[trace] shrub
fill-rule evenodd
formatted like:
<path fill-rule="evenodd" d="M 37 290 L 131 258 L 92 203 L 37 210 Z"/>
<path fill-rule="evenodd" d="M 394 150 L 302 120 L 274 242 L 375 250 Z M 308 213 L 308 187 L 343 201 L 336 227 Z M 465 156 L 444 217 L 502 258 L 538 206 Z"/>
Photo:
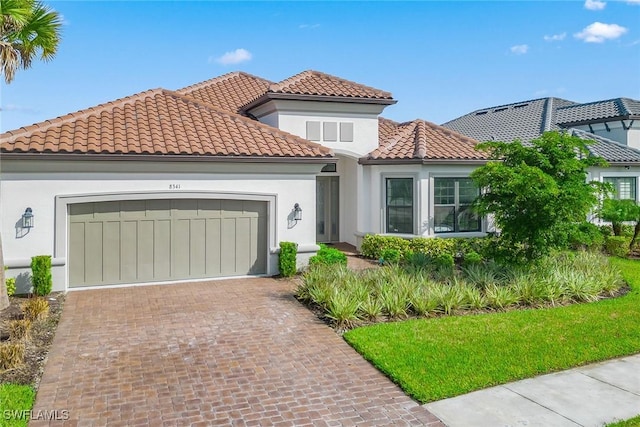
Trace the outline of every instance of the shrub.
<path fill-rule="evenodd" d="M 392 249 L 388 248 L 390 249 L 384 249 L 381 254 L 380 259 L 381 263 L 388 264 L 396 264 L 400 261 L 402 253 L 397 249 Z"/>
<path fill-rule="evenodd" d="M 6 278 L 5 283 L 6 287 L 8 296 L 11 296 L 15 294 L 16 290 L 16 279 L 14 278 Z"/>
<path fill-rule="evenodd" d="M 482 263 L 482 256 L 478 253 L 474 251 L 469 251 L 471 252 L 464 253 L 463 260 L 463 265 L 468 266 L 472 265 L 476 265 Z"/>
<path fill-rule="evenodd" d="M 297 244 L 293 242 L 280 242 L 279 264 L 279 268 L 281 276 L 286 277 L 290 277 L 296 274 L 297 270 L 297 265 L 296 261 L 297 253 Z"/>
<path fill-rule="evenodd" d="M 445 268 L 453 268 L 455 264 L 453 255 L 448 253 L 443 253 L 441 254 L 440 254 L 435 257 L 435 261 L 438 266 L 438 267 Z"/>
<path fill-rule="evenodd" d="M 416 253 L 423 253 L 435 258 L 436 257 L 447 254 L 453 257 L 456 252 L 456 242 L 454 239 L 432 238 L 416 238 L 409 241 L 409 249 Z"/>
<path fill-rule="evenodd" d="M 39 296 L 46 296 L 52 291 L 51 255 L 42 255 L 40 256 L 36 256 L 31 258 L 32 281 L 34 293 Z"/>
<path fill-rule="evenodd" d="M 24 362 L 25 348 L 25 343 L 20 341 L 18 342 L 6 342 L 0 344 L 0 371 L 11 369 L 21 366 Z"/>
<path fill-rule="evenodd" d="M 26 319 L 33 321 L 44 320 L 48 316 L 49 312 L 49 305 L 48 301 L 43 298 L 38 297 L 28 299 L 22 306 L 22 310 Z"/>
<path fill-rule="evenodd" d="M 321 264 L 325 265 L 340 264 L 347 265 L 347 258 L 345 254 L 339 250 L 335 248 L 330 248 L 323 244 L 320 244 L 320 249 L 315 256 L 311 257 L 309 260 L 310 265 L 314 265 Z"/>
<path fill-rule="evenodd" d="M 605 252 L 612 256 L 625 257 L 628 255 L 629 249 L 629 239 L 625 237 L 621 236 L 611 236 L 605 239 Z"/>
<path fill-rule="evenodd" d="M 364 237 L 361 247 L 361 252 L 363 256 L 373 259 L 380 259 L 383 250 L 388 249 L 395 249 L 403 253 L 409 248 L 409 241 L 400 237 L 392 236 L 373 235 L 371 234 Z"/>
<path fill-rule="evenodd" d="M 32 322 L 30 319 L 24 318 L 26 319 L 21 319 L 13 320 L 8 323 L 9 335 L 9 339 L 14 341 L 27 340 L 30 338 L 30 333 Z"/>
<path fill-rule="evenodd" d="M 360 302 L 356 296 L 344 289 L 334 290 L 327 303 L 326 314 L 327 317 L 335 321 L 338 328 L 350 328 L 358 319 L 358 312 L 360 308 Z"/>
<path fill-rule="evenodd" d="M 600 229 L 596 225 L 585 221 L 580 223 L 569 225 L 566 231 L 566 239 L 567 237 L 566 245 L 560 245 L 562 246 L 577 250 L 581 249 L 600 250 L 604 242 L 604 238 Z"/>

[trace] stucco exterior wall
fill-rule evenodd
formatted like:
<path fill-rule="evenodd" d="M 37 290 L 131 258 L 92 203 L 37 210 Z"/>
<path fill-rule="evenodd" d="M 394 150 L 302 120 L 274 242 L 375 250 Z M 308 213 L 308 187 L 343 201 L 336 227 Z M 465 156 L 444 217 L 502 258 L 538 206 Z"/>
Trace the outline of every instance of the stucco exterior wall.
<path fill-rule="evenodd" d="M 35 255 L 53 255 L 54 290 L 64 290 L 68 284 L 66 263 L 67 249 L 65 244 L 68 219 L 65 201 L 90 200 L 94 197 L 150 199 L 157 198 L 221 198 L 228 197 L 264 200 L 269 201 L 269 237 L 268 274 L 277 274 L 277 248 L 280 241 L 296 241 L 301 249 L 301 265 L 315 250 L 315 177 L 322 165 L 255 164 L 216 165 L 195 163 L 178 164 L 165 162 L 153 164 L 149 162 L 45 162 L 9 161 L 3 160 L 0 187 L 1 206 L 0 211 L 2 239 L 5 262 L 10 268 L 6 277 L 15 277 L 28 271 L 29 259 Z M 27 232 L 18 227 L 22 215 L 27 207 L 32 207 L 36 226 Z M 296 223 L 289 217 L 296 202 L 303 208 L 303 220 Z"/>
<path fill-rule="evenodd" d="M 338 123 L 338 140 L 334 142 L 325 140 L 321 130 L 321 139 L 312 141 L 336 150 L 336 154 L 345 154 L 355 158 L 361 157 L 378 147 L 378 115 L 383 111 L 384 105 L 330 102 L 282 100 L 274 100 L 251 110 L 251 114 L 255 115 L 260 121 L 271 125 L 276 124 L 278 128 L 303 138 L 307 138 L 307 122 L 320 122 L 321 128 L 324 122 Z M 341 142 L 339 136 L 339 123 L 353 123 L 353 142 Z"/>

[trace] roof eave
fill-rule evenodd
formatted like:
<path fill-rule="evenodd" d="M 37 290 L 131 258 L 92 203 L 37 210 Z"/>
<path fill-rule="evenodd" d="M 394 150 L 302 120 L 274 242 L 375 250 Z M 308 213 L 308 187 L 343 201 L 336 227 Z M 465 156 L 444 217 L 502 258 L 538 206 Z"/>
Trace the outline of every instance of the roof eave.
<path fill-rule="evenodd" d="M 611 117 L 585 120 L 570 122 L 557 122 L 558 126 L 562 128 L 569 128 L 575 126 L 604 123 L 609 122 L 623 120 L 633 120 L 640 119 L 640 115 L 630 114 L 626 115 L 623 115 Z"/>
<path fill-rule="evenodd" d="M 261 105 L 271 100 L 292 100 L 329 102 L 352 103 L 365 104 L 392 105 L 398 102 L 395 99 L 379 98 L 349 97 L 326 95 L 312 95 L 298 94 L 282 93 L 268 92 L 258 98 L 243 106 L 240 109 L 244 111 L 248 111 Z"/>
<path fill-rule="evenodd" d="M 412 158 L 401 158 L 383 159 L 377 158 L 373 159 L 369 158 L 359 158 L 358 163 L 362 165 L 388 165 L 411 164 L 436 165 L 446 165 L 450 164 L 461 165 L 482 165 L 488 162 L 488 159 L 434 159 Z"/>
<path fill-rule="evenodd" d="M 97 161 L 156 161 L 163 162 L 167 161 L 182 162 L 210 162 L 214 163 L 225 162 L 252 163 L 299 163 L 318 164 L 337 163 L 338 159 L 334 155 L 312 157 L 276 156 L 225 156 L 187 155 L 128 154 L 110 154 L 60 153 L 28 153 L 2 152 L 2 160 L 69 160 L 76 161 L 80 160 Z"/>

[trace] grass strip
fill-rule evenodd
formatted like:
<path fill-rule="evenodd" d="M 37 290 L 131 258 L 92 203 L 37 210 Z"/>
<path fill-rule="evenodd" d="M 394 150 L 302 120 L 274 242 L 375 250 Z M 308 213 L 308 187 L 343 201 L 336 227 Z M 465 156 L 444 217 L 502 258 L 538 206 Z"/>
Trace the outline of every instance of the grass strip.
<path fill-rule="evenodd" d="M 27 412 L 32 409 L 35 398 L 35 393 L 32 386 L 11 384 L 0 384 L 0 427 L 18 427 L 27 426 L 28 422 Z"/>
<path fill-rule="evenodd" d="M 630 419 L 617 422 L 608 424 L 607 423 L 606 427 L 640 427 L 640 415 L 637 415 L 639 416 Z"/>
<path fill-rule="evenodd" d="M 416 400 L 426 403 L 517 380 L 640 352 L 640 276 L 640 261 L 634 260 L 612 259 L 631 287 L 631 291 L 623 297 L 591 303 L 544 309 L 536 309 L 476 315 L 459 316 L 372 325 L 352 330 L 343 335 L 346 341 Z"/>

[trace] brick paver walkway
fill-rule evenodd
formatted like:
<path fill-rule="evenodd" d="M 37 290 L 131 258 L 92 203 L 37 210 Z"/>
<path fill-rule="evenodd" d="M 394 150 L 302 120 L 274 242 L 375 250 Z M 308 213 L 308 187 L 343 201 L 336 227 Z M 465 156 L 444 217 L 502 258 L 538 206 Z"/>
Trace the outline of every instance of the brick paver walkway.
<path fill-rule="evenodd" d="M 69 410 L 70 419 L 65 425 L 195 425 L 280 425 L 284 426 L 323 425 L 442 425 L 432 414 L 412 400 L 361 357 L 338 336 L 292 297 L 293 283 L 269 279 L 243 279 L 155 286 L 147 286 L 72 292 L 68 294 L 63 314 L 38 393 L 34 412 Z M 43 425 L 33 420 L 30 425 Z"/>

